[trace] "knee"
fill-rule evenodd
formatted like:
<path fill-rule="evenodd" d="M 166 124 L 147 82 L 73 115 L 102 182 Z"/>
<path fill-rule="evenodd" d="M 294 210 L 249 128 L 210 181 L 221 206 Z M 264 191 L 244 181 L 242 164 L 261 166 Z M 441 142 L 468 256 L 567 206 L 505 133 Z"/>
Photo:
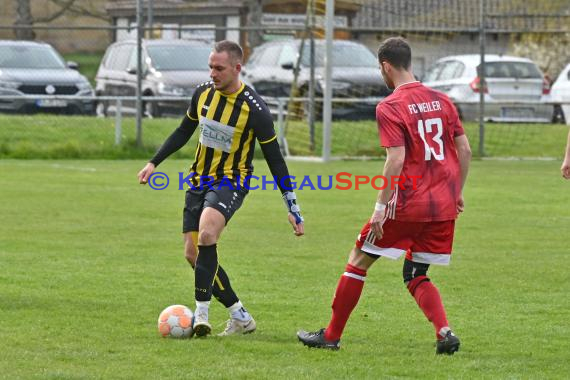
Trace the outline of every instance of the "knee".
<path fill-rule="evenodd" d="M 429 264 L 417 263 L 409 260 L 405 260 L 403 268 L 403 280 L 411 294 L 414 295 L 415 290 L 419 284 L 425 281 L 430 281 L 427 276 L 427 272 L 429 268 Z"/>
<path fill-rule="evenodd" d="M 217 240 L 217 234 L 216 234 L 209 230 L 205 229 L 200 231 L 198 237 L 198 244 L 201 245 L 211 245 L 216 244 Z"/>
<path fill-rule="evenodd" d="M 379 256 L 375 256 L 367 253 L 355 247 L 351 250 L 348 261 L 348 264 L 363 270 L 368 270 L 372 266 Z"/>

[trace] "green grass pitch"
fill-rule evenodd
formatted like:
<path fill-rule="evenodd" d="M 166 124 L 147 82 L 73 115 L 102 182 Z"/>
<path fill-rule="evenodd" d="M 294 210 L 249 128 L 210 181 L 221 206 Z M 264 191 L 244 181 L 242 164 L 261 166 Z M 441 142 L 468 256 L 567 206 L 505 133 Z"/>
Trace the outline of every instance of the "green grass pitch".
<path fill-rule="evenodd" d="M 219 246 L 220 257 L 238 294 L 258 322 L 258 332 L 247 336 L 183 340 L 160 339 L 155 322 L 162 308 L 177 303 L 193 306 L 193 273 L 184 258 L 180 230 L 184 193 L 172 185 L 161 192 L 137 184 L 136 174 L 145 161 L 0 160 L 0 377 L 8 379 L 175 378 L 269 379 L 326 378 L 451 378 L 524 379 L 567 378 L 570 367 L 568 363 L 570 309 L 568 271 L 570 216 L 570 182 L 561 179 L 558 162 L 514 161 L 474 161 L 466 192 L 466 212 L 458 219 L 452 266 L 430 268 L 430 275 L 441 292 L 453 327 L 462 340 L 461 350 L 454 357 L 435 357 L 433 330 L 401 282 L 401 263 L 382 259 L 370 270 L 361 301 L 348 322 L 340 352 L 309 350 L 297 342 L 295 334 L 299 328 L 314 329 L 327 325 L 333 292 L 357 233 L 372 210 L 376 191 L 369 186 L 359 190 L 299 191 L 298 196 L 306 221 L 306 237 L 295 238 L 286 220 L 286 212 L 277 191 L 253 190 L 224 233 Z M 350 161 L 325 164 L 291 162 L 290 169 L 293 175 L 328 175 L 343 171 L 365 175 L 379 174 L 383 163 Z M 210 315 L 216 333 L 222 330 L 228 313 L 214 300 Z M 188 160 L 167 160 L 159 169 L 172 177 L 188 168 Z M 265 162 L 256 160 L 256 175 L 269 174 Z"/>

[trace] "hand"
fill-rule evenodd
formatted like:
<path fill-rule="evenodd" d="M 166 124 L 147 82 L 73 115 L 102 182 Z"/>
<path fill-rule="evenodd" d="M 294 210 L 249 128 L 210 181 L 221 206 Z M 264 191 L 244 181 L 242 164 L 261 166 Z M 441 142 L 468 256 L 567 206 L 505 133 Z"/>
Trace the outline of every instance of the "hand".
<path fill-rule="evenodd" d="M 147 183 L 149 178 L 154 171 L 155 169 L 155 165 L 149 162 L 145 166 L 138 174 L 139 183 L 143 185 Z"/>
<path fill-rule="evenodd" d="M 370 227 L 372 232 L 373 232 L 377 239 L 381 239 L 383 235 L 383 230 L 382 226 L 384 221 L 385 215 L 386 210 L 382 210 L 380 211 L 374 211 L 371 218 L 370 219 Z"/>
<path fill-rule="evenodd" d="M 561 171 L 562 175 L 565 179 L 570 179 L 570 157 L 569 159 L 565 159 L 561 167 Z"/>
<path fill-rule="evenodd" d="M 295 216 L 290 213 L 288 213 L 288 217 L 289 223 L 293 226 L 294 232 L 296 236 L 300 236 L 304 235 L 304 222 L 301 221 L 301 222 L 297 224 Z"/>
<path fill-rule="evenodd" d="M 460 195 L 460 196 L 457 201 L 456 207 L 457 213 L 459 213 L 463 212 L 465 207 L 463 195 Z"/>

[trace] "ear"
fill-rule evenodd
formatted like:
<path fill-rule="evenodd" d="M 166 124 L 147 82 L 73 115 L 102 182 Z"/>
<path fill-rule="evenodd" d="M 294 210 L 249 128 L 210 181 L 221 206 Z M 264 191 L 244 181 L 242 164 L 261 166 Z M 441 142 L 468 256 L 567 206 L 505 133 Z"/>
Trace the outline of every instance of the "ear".
<path fill-rule="evenodd" d="M 238 73 L 241 72 L 242 68 L 242 64 L 241 63 L 237 63 L 235 66 L 235 69 Z"/>

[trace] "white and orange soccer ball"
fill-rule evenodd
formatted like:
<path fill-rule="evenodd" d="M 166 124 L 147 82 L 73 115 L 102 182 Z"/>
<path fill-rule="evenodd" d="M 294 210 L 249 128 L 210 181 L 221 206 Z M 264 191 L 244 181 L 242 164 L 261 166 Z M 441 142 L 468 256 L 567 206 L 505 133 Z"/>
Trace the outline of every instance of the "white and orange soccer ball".
<path fill-rule="evenodd" d="M 163 310 L 160 314 L 158 320 L 158 326 L 159 332 L 162 337 L 179 338 L 186 338 L 191 337 L 193 332 L 192 325 L 193 313 L 189 308 L 183 305 L 172 305 Z"/>

